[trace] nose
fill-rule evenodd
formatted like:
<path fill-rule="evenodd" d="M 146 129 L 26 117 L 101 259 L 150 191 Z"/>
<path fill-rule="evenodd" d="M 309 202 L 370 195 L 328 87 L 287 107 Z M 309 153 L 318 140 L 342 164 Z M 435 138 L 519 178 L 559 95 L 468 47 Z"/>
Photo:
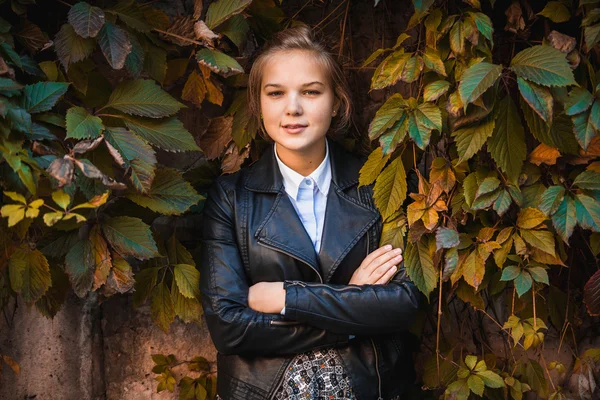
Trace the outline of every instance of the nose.
<path fill-rule="evenodd" d="M 298 115 L 302 114 L 302 109 L 298 96 L 293 94 L 290 94 L 286 108 L 286 114 L 289 115 Z"/>

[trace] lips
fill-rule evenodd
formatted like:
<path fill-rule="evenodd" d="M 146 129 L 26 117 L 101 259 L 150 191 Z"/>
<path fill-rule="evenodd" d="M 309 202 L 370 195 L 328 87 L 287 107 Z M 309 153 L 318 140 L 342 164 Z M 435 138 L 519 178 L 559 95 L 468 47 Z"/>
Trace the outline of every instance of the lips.
<path fill-rule="evenodd" d="M 308 125 L 296 124 L 287 124 L 289 125 L 284 125 L 281 127 L 285 128 L 294 129 L 299 128 L 303 128 L 307 126 Z"/>

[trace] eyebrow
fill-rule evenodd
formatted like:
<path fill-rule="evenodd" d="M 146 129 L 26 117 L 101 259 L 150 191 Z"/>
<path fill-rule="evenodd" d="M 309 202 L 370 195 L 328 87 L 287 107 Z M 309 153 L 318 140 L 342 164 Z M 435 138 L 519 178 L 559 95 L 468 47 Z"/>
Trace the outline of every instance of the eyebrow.
<path fill-rule="evenodd" d="M 316 84 L 320 85 L 325 86 L 322 82 L 318 81 L 312 81 L 314 82 L 307 83 L 300 85 L 303 87 L 312 86 L 310 85 Z M 268 83 L 262 88 L 265 89 L 270 86 L 273 87 L 279 88 L 283 86 L 284 85 L 273 83 Z"/>

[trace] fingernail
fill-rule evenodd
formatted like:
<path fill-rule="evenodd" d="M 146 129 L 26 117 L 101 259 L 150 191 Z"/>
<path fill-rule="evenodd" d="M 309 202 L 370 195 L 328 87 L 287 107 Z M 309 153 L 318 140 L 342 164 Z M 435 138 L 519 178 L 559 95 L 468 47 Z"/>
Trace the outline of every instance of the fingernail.
<path fill-rule="evenodd" d="M 392 246 L 388 244 L 388 245 L 385 246 L 386 251 L 387 250 L 391 250 L 392 248 Z"/>
<path fill-rule="evenodd" d="M 394 253 L 400 254 L 402 253 L 402 249 L 398 248 L 397 247 L 394 251 L 396 252 Z"/>
<path fill-rule="evenodd" d="M 399 255 L 395 257 L 395 260 L 399 260 L 398 261 L 402 260 L 402 255 Z"/>

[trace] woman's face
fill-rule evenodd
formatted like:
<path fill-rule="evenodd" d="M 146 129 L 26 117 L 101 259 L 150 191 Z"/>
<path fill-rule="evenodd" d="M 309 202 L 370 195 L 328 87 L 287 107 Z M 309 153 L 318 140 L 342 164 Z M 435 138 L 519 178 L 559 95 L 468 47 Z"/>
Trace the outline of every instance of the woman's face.
<path fill-rule="evenodd" d="M 323 151 L 325 143 L 325 136 L 330 126 L 335 104 L 335 96 L 324 68 L 309 51 L 298 50 L 275 53 L 265 65 L 262 77 L 260 102 L 264 126 L 267 133 L 277 144 L 279 152 L 294 153 L 306 156 L 311 153 Z"/>

